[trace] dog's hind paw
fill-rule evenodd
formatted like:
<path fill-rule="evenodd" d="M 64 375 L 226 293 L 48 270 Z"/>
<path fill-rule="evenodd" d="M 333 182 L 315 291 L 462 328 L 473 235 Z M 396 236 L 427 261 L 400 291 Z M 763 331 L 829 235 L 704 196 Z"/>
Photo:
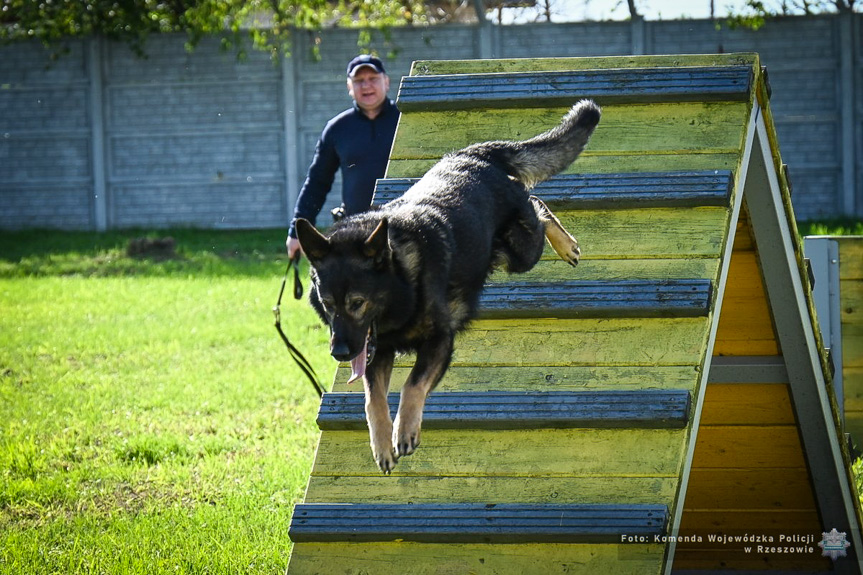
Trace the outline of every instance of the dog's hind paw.
<path fill-rule="evenodd" d="M 547 237 L 550 244 L 556 253 L 566 262 L 574 267 L 578 264 L 581 253 L 578 243 L 566 230 L 561 227 L 559 228 L 553 227 L 548 230 Z"/>
<path fill-rule="evenodd" d="M 560 221 L 548 208 L 545 203 L 534 196 L 531 196 L 531 200 L 534 204 L 537 215 L 544 225 L 546 238 L 553 249 L 562 259 L 574 267 L 578 264 L 581 253 L 578 242 L 563 226 Z"/>

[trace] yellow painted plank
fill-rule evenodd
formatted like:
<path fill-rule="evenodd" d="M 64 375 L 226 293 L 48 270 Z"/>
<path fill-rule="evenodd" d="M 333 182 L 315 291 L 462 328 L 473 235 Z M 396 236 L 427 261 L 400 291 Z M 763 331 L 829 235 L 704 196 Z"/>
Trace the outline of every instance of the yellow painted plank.
<path fill-rule="evenodd" d="M 845 430 L 852 435 L 855 442 L 859 445 L 863 444 L 863 368 L 846 368 L 843 373 L 844 399 Z"/>
<path fill-rule="evenodd" d="M 699 365 L 706 342 L 708 326 L 707 318 L 652 318 L 622 319 L 533 319 L 529 321 L 509 320 L 480 320 L 473 323 L 471 329 L 457 337 L 453 363 L 475 365 L 639 365 L 646 366 L 669 365 Z"/>
<path fill-rule="evenodd" d="M 577 267 L 573 268 L 554 254 L 546 253 L 547 259 L 543 259 L 529 272 L 522 274 L 509 274 L 502 271 L 495 272 L 490 278 L 490 282 L 529 281 L 543 280 L 548 281 L 646 279 L 716 279 L 720 260 L 710 256 L 686 258 L 616 259 L 588 254 L 583 255 Z"/>
<path fill-rule="evenodd" d="M 732 253 L 713 354 L 718 356 L 763 355 L 780 355 L 780 350 L 756 253 L 746 250 Z M 744 230 L 736 236 L 743 243 L 747 243 L 748 231 Z"/>
<path fill-rule="evenodd" d="M 843 365 L 849 368 L 858 367 L 863 367 L 863 325 L 853 326 L 842 325 L 842 345 Z"/>
<path fill-rule="evenodd" d="M 677 477 L 459 477 L 429 477 L 379 476 L 311 476 L 305 498 L 305 503 L 338 503 L 348 501 L 354 503 L 444 503 L 448 502 L 471 503 L 640 504 L 666 504 L 671 507 L 676 493 Z"/>
<path fill-rule="evenodd" d="M 748 216 L 744 208 L 740 212 L 736 227 L 732 253 L 736 254 L 744 252 L 750 252 L 754 251 L 754 242 L 748 222 Z"/>
<path fill-rule="evenodd" d="M 839 246 L 840 264 L 839 266 L 840 280 L 863 280 L 863 236 L 840 236 L 832 238 L 837 241 Z"/>
<path fill-rule="evenodd" d="M 817 511 L 813 508 L 809 510 L 793 510 L 789 511 L 777 510 L 758 510 L 752 511 L 743 509 L 716 511 L 686 511 L 681 524 L 681 533 L 691 532 L 698 533 L 726 533 L 775 534 L 784 533 L 788 534 L 799 533 L 805 533 L 811 530 L 819 535 L 815 542 L 821 541 L 821 534 Z M 699 548 L 709 548 L 711 542 L 707 541 Z"/>
<path fill-rule="evenodd" d="M 744 337 L 739 339 L 725 338 L 718 340 L 715 349 L 715 355 L 723 357 L 750 356 L 774 356 L 780 353 L 779 349 L 775 342 L 767 339 L 749 339 Z"/>
<path fill-rule="evenodd" d="M 863 367 L 850 367 L 843 370 L 843 382 L 846 410 L 863 411 Z"/>
<path fill-rule="evenodd" d="M 707 387 L 702 413 L 701 425 L 793 425 L 795 421 L 789 390 L 787 384 L 746 384 L 732 383 L 728 384 L 710 383 Z"/>
<path fill-rule="evenodd" d="M 657 574 L 661 572 L 664 553 L 664 545 L 641 545 L 511 544 L 501 545 L 479 544 L 426 544 L 404 542 L 400 543 L 353 544 L 349 543 L 299 543 L 294 546 L 289 571 L 293 575 L 330 575 L 337 573 L 372 575 L 392 575 L 396 573 L 409 573 L 413 575 L 507 575 L 537 573 L 545 575 L 572 573 L 574 569 L 582 573 L 619 575 L 623 572 L 632 575 Z"/>
<path fill-rule="evenodd" d="M 711 512 L 689 512 L 684 515 L 680 535 L 701 536 L 701 540 L 685 541 L 679 545 L 675 555 L 674 569 L 775 569 L 810 570 L 815 573 L 831 569 L 830 560 L 823 557 L 817 544 L 822 540 L 822 531 L 817 512 L 813 509 L 808 511 L 754 511 L 740 510 L 717 513 Z M 736 541 L 730 537 L 747 535 L 760 537 L 761 541 Z M 796 552 L 790 553 L 781 549 L 793 547 Z M 711 536 L 726 535 L 731 539 Z"/>
<path fill-rule="evenodd" d="M 584 257 L 594 259 L 613 257 L 621 259 L 664 258 L 718 257 L 723 246 L 728 212 L 724 207 L 700 207 L 685 209 L 666 208 L 607 210 L 559 211 L 557 215 L 564 226 L 577 238 Z M 547 246 L 546 257 L 559 259 Z"/>
<path fill-rule="evenodd" d="M 680 389 L 693 390 L 698 380 L 699 372 L 696 365 L 642 366 L 595 366 L 591 365 L 573 366 L 479 366 L 452 366 L 438 386 L 437 391 L 486 391 L 490 390 L 507 391 L 570 391 L 603 389 L 618 390 L 651 389 Z M 400 390 L 415 359 L 412 355 L 401 358 L 393 373 L 390 391 Z M 362 393 L 362 384 L 345 384 L 350 375 L 350 369 L 346 363 L 337 369 L 333 391 Z"/>
<path fill-rule="evenodd" d="M 752 521 L 747 528 L 733 532 L 726 531 L 720 526 L 703 528 L 705 534 L 763 535 L 765 539 L 769 536 L 773 538 L 774 543 L 765 542 L 746 543 L 718 539 L 711 544 L 706 535 L 702 544 L 683 543 L 678 546 L 675 554 L 674 569 L 710 572 L 723 571 L 733 572 L 737 570 L 748 572 L 824 573 L 832 570 L 831 560 L 822 556 L 818 544 L 822 539 L 822 529 L 816 525 L 817 516 L 813 518 L 812 514 L 776 514 L 772 517 L 750 516 L 740 518 L 741 522 Z M 771 525 L 766 532 L 759 531 L 758 525 L 764 523 Z M 792 538 L 801 537 L 796 541 L 779 540 L 785 537 Z M 705 516 L 704 521 L 709 523 L 713 518 Z M 794 552 L 786 551 L 789 546 Z"/>
<path fill-rule="evenodd" d="M 846 431 L 852 434 L 855 440 L 859 444 L 863 444 L 863 367 L 846 367 L 843 371 L 844 404 L 845 414 Z"/>
<path fill-rule="evenodd" d="M 652 103 L 648 104 L 610 105 L 603 107 L 603 117 L 583 157 L 626 153 L 665 154 L 681 152 L 723 154 L 739 152 L 742 146 L 749 104 L 724 102 Z M 391 153 L 392 160 L 440 158 L 447 153 L 478 142 L 493 140 L 521 140 L 530 138 L 557 125 L 568 108 L 536 108 L 526 115 L 522 109 L 485 109 L 414 112 L 402 116 Z"/>
<path fill-rule="evenodd" d="M 698 433 L 692 467 L 704 469 L 725 468 L 773 468 L 806 467 L 797 427 L 793 425 L 776 426 L 701 426 Z"/>
<path fill-rule="evenodd" d="M 863 367 L 863 280 L 841 280 L 840 285 L 840 317 L 842 336 L 842 346 L 843 366 L 848 367 Z"/>
<path fill-rule="evenodd" d="M 415 453 L 400 460 L 392 476 L 408 475 L 443 476 L 603 477 L 612 476 L 645 477 L 676 477 L 684 445 L 684 430 L 556 429 L 504 431 L 462 430 L 423 430 L 421 446 Z M 361 431 L 332 431 L 322 433 L 312 475 L 346 476 L 351 475 L 378 476 L 380 472 L 371 456 L 368 433 Z"/>
<path fill-rule="evenodd" d="M 809 476 L 805 467 L 798 468 L 732 469 L 693 469 L 690 473 L 683 516 L 691 510 L 730 510 L 734 509 L 803 510 L 815 510 L 815 502 Z"/>
<path fill-rule="evenodd" d="M 629 152 L 616 154 L 607 152 L 598 155 L 584 154 L 565 171 L 569 173 L 620 173 L 624 167 L 626 172 L 704 171 L 709 170 L 734 170 L 738 167 L 740 156 L 739 152 L 719 152 L 708 150 L 689 150 L 683 153 L 668 152 L 656 153 Z M 389 178 L 405 178 L 420 177 L 432 167 L 438 158 L 390 158 L 386 173 Z"/>
<path fill-rule="evenodd" d="M 671 68 L 705 66 L 758 65 L 758 55 L 753 53 L 734 53 L 736 54 L 678 55 L 612 56 L 600 57 L 499 59 L 451 60 L 420 60 L 413 63 L 411 76 L 422 75 L 495 73 L 506 73 L 548 71 L 563 71 L 574 70 L 655 67 L 667 67 Z"/>

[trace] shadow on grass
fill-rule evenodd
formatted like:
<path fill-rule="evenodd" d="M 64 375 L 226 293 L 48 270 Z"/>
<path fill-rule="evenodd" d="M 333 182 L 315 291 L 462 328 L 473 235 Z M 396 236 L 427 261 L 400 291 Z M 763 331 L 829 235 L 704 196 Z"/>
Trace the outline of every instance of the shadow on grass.
<path fill-rule="evenodd" d="M 189 229 L 127 230 L 100 233 L 46 230 L 0 231 L 0 277 L 38 277 L 61 276 L 106 277 L 127 276 L 240 276 L 275 277 L 283 273 L 287 260 L 285 249 L 285 231 L 280 229 L 237 231 L 224 231 Z"/>

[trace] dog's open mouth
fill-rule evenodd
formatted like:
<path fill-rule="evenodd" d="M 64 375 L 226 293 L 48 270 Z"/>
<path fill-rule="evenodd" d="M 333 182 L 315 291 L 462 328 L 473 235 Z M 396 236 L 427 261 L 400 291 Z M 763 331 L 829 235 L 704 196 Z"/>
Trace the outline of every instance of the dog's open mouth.
<path fill-rule="evenodd" d="M 365 375 L 367 366 L 373 361 L 376 349 L 376 323 L 373 322 L 370 328 L 364 345 L 362 350 L 355 358 L 350 361 L 352 373 L 347 383 L 350 384 L 361 378 Z"/>

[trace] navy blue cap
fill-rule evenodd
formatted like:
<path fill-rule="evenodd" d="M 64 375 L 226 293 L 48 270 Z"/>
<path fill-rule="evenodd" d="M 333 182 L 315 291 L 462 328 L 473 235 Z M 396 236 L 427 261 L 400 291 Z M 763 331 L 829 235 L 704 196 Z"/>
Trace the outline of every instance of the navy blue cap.
<path fill-rule="evenodd" d="M 373 68 L 378 73 L 386 73 L 382 61 L 376 57 L 366 54 L 365 54 L 354 57 L 347 65 L 347 74 L 350 78 L 356 70 L 361 67 L 366 66 Z"/>

